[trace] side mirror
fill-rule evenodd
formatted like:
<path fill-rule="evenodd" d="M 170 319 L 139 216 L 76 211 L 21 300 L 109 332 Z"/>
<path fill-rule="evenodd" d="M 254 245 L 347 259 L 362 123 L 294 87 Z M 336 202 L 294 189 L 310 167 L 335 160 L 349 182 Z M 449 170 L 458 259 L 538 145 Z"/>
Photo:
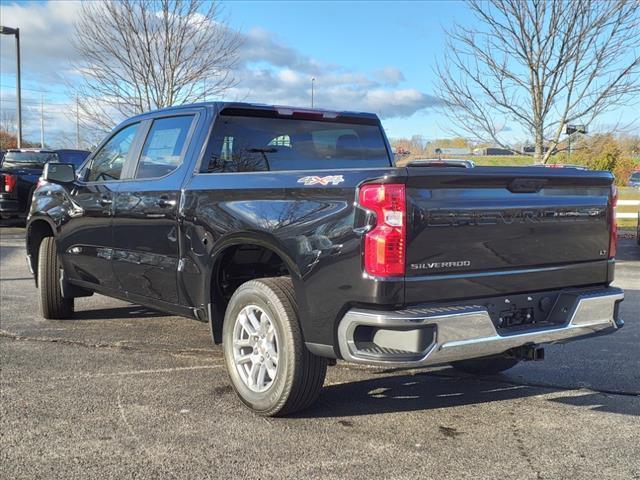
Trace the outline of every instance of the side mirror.
<path fill-rule="evenodd" d="M 75 179 L 75 168 L 73 164 L 55 163 L 49 162 L 44 167 L 42 177 L 45 181 L 64 184 L 67 183 L 72 183 Z"/>

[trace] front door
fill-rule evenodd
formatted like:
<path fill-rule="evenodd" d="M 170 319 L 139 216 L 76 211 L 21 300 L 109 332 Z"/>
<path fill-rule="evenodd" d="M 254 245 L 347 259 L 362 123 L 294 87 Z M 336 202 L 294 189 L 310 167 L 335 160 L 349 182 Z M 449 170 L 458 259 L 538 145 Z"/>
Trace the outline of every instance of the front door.
<path fill-rule="evenodd" d="M 113 272 L 111 261 L 113 254 L 113 236 L 111 227 L 114 209 L 113 203 L 116 191 L 120 186 L 123 167 L 135 157 L 136 141 L 140 123 L 136 123 L 124 127 L 111 136 L 96 152 L 79 175 L 79 181 L 69 187 L 68 193 L 71 204 L 69 211 L 69 219 L 62 228 L 58 236 L 58 244 L 61 251 L 66 274 L 72 279 L 82 281 L 104 290 L 118 289 L 118 283 Z"/>
<path fill-rule="evenodd" d="M 178 205 L 181 185 L 186 171 L 183 164 L 196 114 L 177 114 L 172 116 L 153 119 L 148 129 L 138 162 L 130 173 L 130 178 L 123 182 L 115 197 L 113 226 L 114 238 L 113 267 L 121 286 L 134 301 L 137 295 L 174 304 L 179 304 L 177 278 L 179 259 L 179 244 Z"/>

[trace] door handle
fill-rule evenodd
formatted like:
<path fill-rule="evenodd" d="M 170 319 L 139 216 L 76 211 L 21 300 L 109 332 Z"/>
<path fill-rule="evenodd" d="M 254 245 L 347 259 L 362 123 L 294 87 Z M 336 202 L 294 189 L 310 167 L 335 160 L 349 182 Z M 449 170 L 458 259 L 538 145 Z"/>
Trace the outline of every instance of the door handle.
<path fill-rule="evenodd" d="M 157 201 L 157 205 L 161 208 L 173 207 L 177 204 L 175 200 L 170 200 L 166 197 L 162 197 Z"/>
<path fill-rule="evenodd" d="M 104 206 L 111 205 L 113 202 L 114 201 L 110 198 L 106 196 L 104 196 L 99 199 L 99 203 Z"/>

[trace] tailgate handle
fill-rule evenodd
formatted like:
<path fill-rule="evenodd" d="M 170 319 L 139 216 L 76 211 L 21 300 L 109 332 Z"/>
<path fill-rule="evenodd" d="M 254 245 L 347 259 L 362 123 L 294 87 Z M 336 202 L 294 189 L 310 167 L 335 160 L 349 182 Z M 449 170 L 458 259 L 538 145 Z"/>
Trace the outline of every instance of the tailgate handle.
<path fill-rule="evenodd" d="M 513 179 L 508 186 L 508 190 L 514 193 L 535 193 L 541 190 L 548 181 L 545 179 Z"/>

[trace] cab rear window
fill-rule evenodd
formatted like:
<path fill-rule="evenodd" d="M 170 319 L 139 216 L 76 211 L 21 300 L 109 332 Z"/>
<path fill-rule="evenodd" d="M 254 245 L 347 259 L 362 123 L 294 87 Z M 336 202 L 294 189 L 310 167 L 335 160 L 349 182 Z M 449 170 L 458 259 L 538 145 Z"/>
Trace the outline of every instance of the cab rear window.
<path fill-rule="evenodd" d="M 54 152 L 42 152 L 20 151 L 8 151 L 4 157 L 4 162 L 9 163 L 28 164 L 43 165 L 49 162 L 58 162 L 58 155 Z"/>
<path fill-rule="evenodd" d="M 353 121 L 342 122 L 333 118 L 329 120 L 236 115 L 222 115 L 217 118 L 208 150 L 210 157 L 203 170 L 216 172 L 267 171 L 386 167 L 390 166 L 391 162 L 380 125 Z"/>

